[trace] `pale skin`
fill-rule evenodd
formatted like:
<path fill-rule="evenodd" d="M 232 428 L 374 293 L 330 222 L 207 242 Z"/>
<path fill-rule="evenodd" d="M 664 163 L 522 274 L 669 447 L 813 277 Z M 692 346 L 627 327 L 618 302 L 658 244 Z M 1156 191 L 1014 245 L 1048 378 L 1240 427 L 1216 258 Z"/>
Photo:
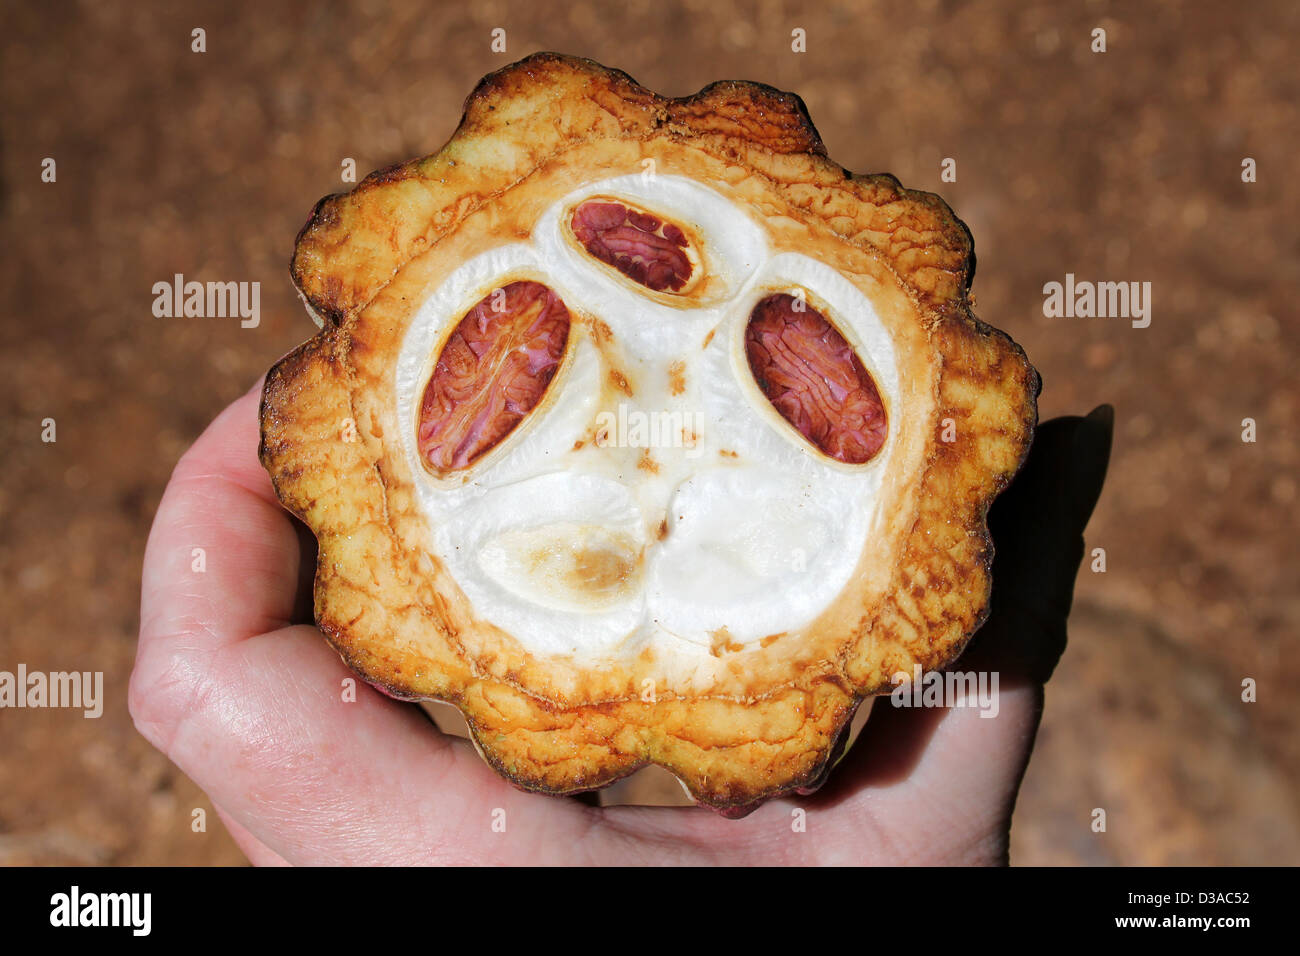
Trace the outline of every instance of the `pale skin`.
<path fill-rule="evenodd" d="M 351 674 L 310 621 L 310 584 L 315 560 L 310 535 L 283 510 L 257 457 L 259 384 L 223 411 L 178 463 L 164 494 L 149 538 L 143 570 L 140 641 L 130 688 L 130 709 L 138 729 L 206 792 L 238 845 L 254 864 L 618 864 L 994 864 L 1006 862 L 1011 815 L 1042 711 L 1045 681 L 1064 647 L 1064 620 L 1082 548 L 1080 535 L 1100 488 L 1109 447 L 1109 410 L 1043 425 L 1028 469 L 992 518 L 999 552 L 993 615 L 957 667 L 1000 671 L 999 715 L 988 720 L 975 708 L 903 710 L 879 701 L 857 742 L 818 793 L 772 800 L 739 821 L 699 808 L 609 807 L 519 791 L 490 769 L 466 741 L 439 732 L 417 706 L 393 701 L 358 680 L 355 702 L 343 702 L 342 687 Z M 195 547 L 205 548 L 205 573 L 191 570 Z M 506 832 L 493 831 L 493 810 L 505 810 Z M 793 830 L 796 807 L 805 811 L 804 833 Z"/>

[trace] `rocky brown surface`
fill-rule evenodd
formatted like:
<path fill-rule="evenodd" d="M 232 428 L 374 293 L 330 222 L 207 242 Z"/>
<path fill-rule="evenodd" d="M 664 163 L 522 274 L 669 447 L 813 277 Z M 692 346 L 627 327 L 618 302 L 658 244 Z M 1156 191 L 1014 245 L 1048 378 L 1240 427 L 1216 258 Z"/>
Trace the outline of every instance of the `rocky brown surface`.
<path fill-rule="evenodd" d="M 341 163 L 354 158 L 358 174 L 433 151 L 455 128 L 463 98 L 483 74 L 541 48 L 591 56 L 670 96 L 722 78 L 756 79 L 803 95 L 832 157 L 860 172 L 892 171 L 906 186 L 940 191 L 976 237 L 978 313 L 1019 340 L 1044 376 L 1043 417 L 1114 403 L 1117 423 L 1111 477 L 1088 533 L 1088 547 L 1106 549 L 1106 573 L 1081 573 L 1067 651 L 1048 689 L 1046 716 L 1014 821 L 1011 859 L 1023 863 L 1300 862 L 1300 736 L 1294 733 L 1300 588 L 1296 573 L 1297 345 L 1299 83 L 1290 48 L 1300 17 L 1294 5 L 889 2 L 818 7 L 720 2 L 538 5 L 487 1 L 470 4 L 324 5 L 108 3 L 20 5 L 9 10 L 0 66 L 0 277 L 7 302 L 0 330 L 0 433 L 7 453 L 0 485 L 0 669 L 103 670 L 108 703 L 98 721 L 57 710 L 0 711 L 0 863 L 240 863 L 242 858 L 209 808 L 206 833 L 191 832 L 191 812 L 207 799 L 134 731 L 125 704 L 138 618 L 139 566 L 152 514 L 175 459 L 217 411 L 312 331 L 286 274 L 293 238 L 318 197 L 342 189 Z M 154 317 L 152 285 L 179 272 L 188 279 L 261 282 L 261 322 Z M 1045 317 L 1043 286 L 1070 273 L 1081 280 L 1151 282 L 1153 321 Z M 492 53 L 490 30 L 507 29 L 507 53 Z M 806 30 L 808 53 L 790 52 L 792 29 Z M 190 52 L 193 28 L 207 30 L 207 53 Z M 1243 158 L 1257 160 L 1258 183 L 1241 182 Z M 1093 29 L 1107 30 L 1107 53 L 1089 51 Z M 1241 702 L 1242 679 L 1257 681 L 1258 703 Z M 57 183 L 40 181 L 43 158 L 57 160 Z M 40 441 L 43 418 L 57 420 L 57 443 Z M 1095 807 L 1108 810 L 1107 833 L 1090 830 Z M 1258 441 L 1242 443 L 1242 419 L 1255 419 Z M 956 159 L 957 182 L 941 181 L 943 159 Z"/>

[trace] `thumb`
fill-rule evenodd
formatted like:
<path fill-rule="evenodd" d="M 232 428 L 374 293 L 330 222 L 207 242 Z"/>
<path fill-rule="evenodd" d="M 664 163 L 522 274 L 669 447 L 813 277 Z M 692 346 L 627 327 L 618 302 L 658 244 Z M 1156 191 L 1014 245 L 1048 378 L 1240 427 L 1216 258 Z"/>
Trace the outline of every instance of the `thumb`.
<path fill-rule="evenodd" d="M 860 789 L 869 792 L 873 813 L 912 822 L 925 813 L 925 834 L 954 850 L 977 840 L 997 858 L 1004 858 L 1011 811 L 1031 751 L 1042 709 L 1042 687 L 1063 651 L 1074 580 L 1084 552 L 1082 532 L 1098 498 L 1108 462 L 1114 410 L 1103 405 L 1085 417 L 1060 418 L 1041 424 L 1022 471 L 991 509 L 989 523 L 995 547 L 990 615 L 956 666 L 979 691 L 979 699 L 960 707 L 898 707 L 890 696 L 876 699 L 867 723 L 823 794 L 826 798 Z"/>

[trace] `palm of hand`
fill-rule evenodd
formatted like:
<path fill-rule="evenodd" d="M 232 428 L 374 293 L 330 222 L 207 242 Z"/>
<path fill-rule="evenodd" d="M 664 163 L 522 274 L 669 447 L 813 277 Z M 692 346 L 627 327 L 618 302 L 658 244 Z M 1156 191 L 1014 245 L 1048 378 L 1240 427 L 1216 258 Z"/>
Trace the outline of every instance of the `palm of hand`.
<path fill-rule="evenodd" d="M 987 720 L 974 708 L 901 710 L 879 701 L 857 741 L 817 794 L 770 801 L 742 820 L 728 820 L 701 808 L 598 807 L 519 791 L 495 774 L 465 741 L 439 733 L 419 708 L 391 700 L 361 684 L 355 702 L 345 702 L 339 689 L 350 674 L 311 622 L 311 537 L 283 511 L 257 458 L 259 385 L 223 412 L 178 464 L 165 493 L 149 538 L 143 573 L 140 645 L 131 682 L 130 707 L 138 729 L 206 791 L 237 842 L 255 864 L 859 864 L 992 863 L 1006 860 L 1011 813 L 1041 712 L 1044 683 L 1064 648 L 1065 619 L 1082 550 L 1082 532 L 1104 478 L 1111 430 L 1109 409 L 1043 424 L 1023 473 L 993 509 L 991 523 L 998 552 L 992 613 L 958 666 L 1000 672 L 998 714 Z M 192 570 L 194 548 L 204 548 L 204 573 Z"/>

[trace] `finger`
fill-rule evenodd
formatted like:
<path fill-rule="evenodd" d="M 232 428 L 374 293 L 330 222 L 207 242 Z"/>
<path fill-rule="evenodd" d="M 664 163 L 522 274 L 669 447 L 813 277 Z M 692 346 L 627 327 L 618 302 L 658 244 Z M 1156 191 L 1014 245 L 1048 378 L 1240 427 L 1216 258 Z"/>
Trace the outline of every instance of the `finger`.
<path fill-rule="evenodd" d="M 303 576 L 301 540 L 289 515 L 280 507 L 268 477 L 257 458 L 259 384 L 224 410 L 180 460 L 164 493 L 148 540 L 142 577 L 140 654 L 147 657 L 160 644 L 170 657 L 178 641 L 204 651 L 282 626 L 292 621 Z"/>
<path fill-rule="evenodd" d="M 985 683 L 975 695 L 946 700 L 945 706 L 899 707 L 892 696 L 878 698 L 859 738 L 819 796 L 852 818 L 870 822 L 889 856 L 915 863 L 1000 863 L 1006 860 L 1011 813 L 1042 714 L 1042 687 L 1034 684 L 1004 684 L 997 672 L 977 671 L 970 676 Z"/>
<path fill-rule="evenodd" d="M 346 681 L 356 679 L 313 627 L 295 626 L 232 644 L 209 658 L 199 693 L 150 694 L 142 702 L 145 726 L 172 726 L 164 748 L 173 761 L 205 791 L 232 823 L 232 831 L 253 860 L 279 858 L 297 865 L 477 864 L 585 862 L 595 860 L 595 848 L 583 847 L 593 822 L 590 810 L 575 803 L 517 791 L 492 771 L 467 742 L 438 733 L 418 708 L 393 701 L 359 682 L 353 696 Z"/>
<path fill-rule="evenodd" d="M 219 806 L 214 806 L 215 811 L 235 843 L 254 866 L 275 866 L 286 867 L 292 865 L 256 839 L 251 833 Z"/>
<path fill-rule="evenodd" d="M 142 574 L 140 635 L 129 695 L 140 731 L 166 753 L 174 727 L 169 723 L 150 724 L 140 713 L 171 719 L 173 711 L 184 711 L 186 698 L 204 689 L 211 657 L 225 646 L 286 624 L 291 618 L 308 569 L 302 566 L 301 542 L 288 514 L 279 506 L 267 475 L 257 460 L 259 384 L 225 409 L 178 462 L 160 503 L 147 544 Z M 151 706 L 150 695 L 166 697 L 170 706 Z"/>

